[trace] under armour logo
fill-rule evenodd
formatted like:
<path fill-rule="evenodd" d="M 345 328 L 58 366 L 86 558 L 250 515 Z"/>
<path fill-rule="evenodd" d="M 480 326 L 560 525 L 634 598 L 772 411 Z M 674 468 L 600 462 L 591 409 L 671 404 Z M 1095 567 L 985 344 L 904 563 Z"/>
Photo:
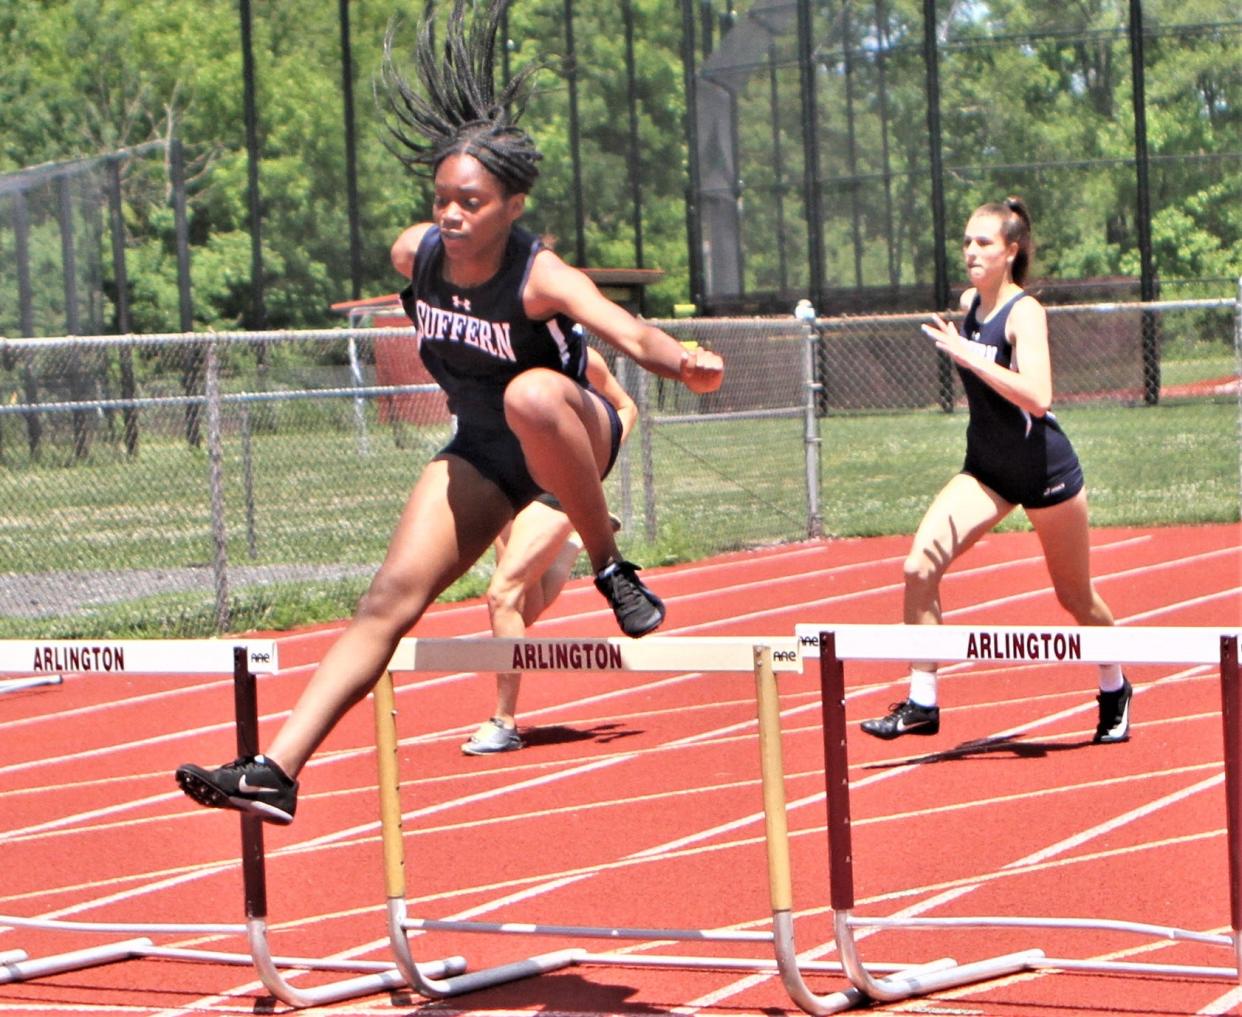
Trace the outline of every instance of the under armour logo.
<path fill-rule="evenodd" d="M 454 294 L 451 299 L 452 299 L 453 308 L 467 312 L 471 312 L 471 304 L 470 300 Z"/>

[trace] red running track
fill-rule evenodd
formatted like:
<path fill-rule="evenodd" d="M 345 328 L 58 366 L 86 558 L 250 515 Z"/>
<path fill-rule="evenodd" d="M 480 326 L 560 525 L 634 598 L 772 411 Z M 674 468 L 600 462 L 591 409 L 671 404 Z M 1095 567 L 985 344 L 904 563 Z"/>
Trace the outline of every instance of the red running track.
<path fill-rule="evenodd" d="M 1218 669 L 1157 665 L 1127 669 L 1135 687 L 1133 740 L 1121 746 L 1093 747 L 1095 669 L 1089 666 L 979 664 L 945 669 L 941 734 L 883 744 L 858 733 L 856 724 L 905 694 L 900 665 L 850 664 L 846 669 L 858 914 L 1095 916 L 1225 933 L 1229 912 Z M 765 929 L 770 926 L 751 676 L 628 674 L 528 677 L 521 716 L 529 748 L 496 758 L 465 758 L 457 748 L 492 705 L 489 675 L 397 676 L 410 915 L 593 925 Z M 194 808 L 171 783 L 177 763 L 231 758 L 234 738 L 230 679 L 69 676 L 61 686 L 0 695 L 0 914 L 86 921 L 240 923 L 243 912 L 237 822 L 228 814 Z M 291 828 L 267 828 L 270 940 L 277 955 L 387 959 L 371 712 L 353 710 L 305 771 L 298 819 Z M 796 624 L 897 621 L 904 537 L 795 544 L 646 573 L 670 607 L 663 634 L 790 636 Z M 780 1014 L 796 1012 L 776 976 L 731 971 L 582 966 L 435 1004 L 401 993 L 360 998 L 316 1010 L 333 1014 Z M 1242 526 L 1093 532 L 1093 571 L 1120 624 L 1238 626 L 1242 617 Z M 0 987 L 0 1017 L 56 1013 L 155 1015 L 256 1013 L 272 1006 L 250 969 L 215 964 L 139 959 Z M 1032 973 L 872 1009 L 879 1012 L 1061 1017 L 1084 1014 L 1209 1014 L 1239 1012 L 1242 995 L 1229 981 L 1090 973 Z M 780 680 L 798 947 L 807 960 L 833 960 L 817 680 L 812 666 Z M 950 955 L 962 962 L 1035 946 L 1052 955 L 1232 967 L 1230 950 L 1105 932 L 1028 930 L 881 932 L 860 939 L 867 961 L 920 962 Z M 1033 534 L 997 534 L 981 542 L 944 581 L 946 622 L 1063 625 Z M 636 952 L 765 957 L 763 945 L 642 944 L 432 933 L 411 938 L 418 959 L 464 953 L 477 968 L 568 945 Z M 264 741 L 281 721 L 338 627 L 280 635 L 281 672 L 258 683 Z M 531 635 L 612 635 L 612 622 L 589 583 L 575 582 Z M 119 938 L 5 928 L 0 947 L 40 956 Z M 485 635 L 486 608 L 477 602 L 434 608 L 419 635 Z M 162 936 L 161 944 L 244 952 L 241 936 Z M 846 985 L 839 975 L 807 975 L 812 990 L 824 995 Z M 342 977 L 313 972 L 289 980 L 306 987 Z"/>

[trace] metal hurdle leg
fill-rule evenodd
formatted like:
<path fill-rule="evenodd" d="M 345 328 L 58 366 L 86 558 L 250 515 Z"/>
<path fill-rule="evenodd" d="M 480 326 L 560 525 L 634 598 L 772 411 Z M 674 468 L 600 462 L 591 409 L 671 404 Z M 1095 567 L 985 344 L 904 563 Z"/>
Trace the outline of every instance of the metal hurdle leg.
<path fill-rule="evenodd" d="M 411 987 L 427 998 L 445 998 L 564 968 L 575 964 L 586 951 L 579 949 L 565 949 L 531 957 L 524 960 L 466 973 L 450 973 L 448 977 L 442 977 L 414 962 L 405 929 L 406 913 L 404 855 L 399 788 L 395 698 L 391 671 L 385 671 L 373 692 L 376 728 L 382 835 L 391 945 L 398 969 Z"/>
<path fill-rule="evenodd" d="M 870 995 L 888 1001 L 946 986 L 941 979 L 952 976 L 961 984 L 1009 972 L 992 968 L 1005 961 L 1023 961 L 1017 970 L 1054 969 L 1228 979 L 1242 983 L 1242 686 L 1238 674 L 1237 630 L 1217 631 L 1194 627 L 1091 628 L 1054 630 L 1001 627 L 984 632 L 965 626 L 842 625 L 831 631 L 810 632 L 811 626 L 799 626 L 801 639 L 819 648 L 824 711 L 825 755 L 828 775 L 846 770 L 843 665 L 837 647 L 844 644 L 849 659 L 900 660 L 928 658 L 961 661 L 977 657 L 970 641 L 986 637 L 995 641 L 993 659 L 1027 659 L 1030 644 L 1025 637 L 1071 639 L 1075 657 L 1085 663 L 1173 663 L 1220 664 L 1232 936 L 1227 936 L 1153 924 L 1106 919 L 994 916 L 941 918 L 866 918 L 853 915 L 852 867 L 832 853 L 833 908 L 843 957 L 852 981 Z M 872 976 L 879 966 L 863 967 L 852 932 L 857 928 L 1005 928 L 1094 929 L 1135 934 L 1164 940 L 1195 942 L 1232 948 L 1231 967 L 1056 958 L 1037 950 L 989 960 L 916 981 L 899 977 L 878 981 Z M 849 844 L 849 786 L 838 786 L 828 781 L 829 824 L 834 845 Z"/>
<path fill-rule="evenodd" d="M 765 835 L 769 872 L 769 888 L 772 905 L 776 965 L 790 998 L 805 1012 L 816 1015 L 837 1013 L 865 1002 L 867 998 L 855 985 L 824 997 L 814 994 L 804 982 L 803 971 L 846 970 L 842 963 L 829 965 L 800 962 L 797 956 L 793 929 L 791 884 L 783 760 L 781 746 L 779 701 L 769 646 L 755 646 L 755 671 L 765 823 Z M 895 978 L 909 979 L 957 967 L 955 960 L 944 958 L 916 966 L 892 964 L 873 965 L 874 969 L 893 973 Z"/>
<path fill-rule="evenodd" d="M 508 669 L 516 659 L 535 660 L 536 669 L 590 672 L 599 659 L 645 671 L 696 669 L 755 672 L 757 638 L 725 640 L 650 637 L 645 640 L 573 640 L 573 658 L 560 654 L 556 640 L 468 639 L 404 639 L 374 692 L 386 883 L 391 945 L 399 966 L 417 991 L 431 998 L 443 998 L 579 964 L 594 964 L 763 971 L 779 970 L 780 962 L 772 957 L 756 959 L 597 953 L 579 949 L 564 949 L 441 981 L 417 971 L 409 950 L 408 933 L 413 930 L 440 930 L 616 939 L 775 943 L 775 933 L 726 929 L 629 928 L 551 924 L 410 919 L 407 914 L 394 700 L 391 670 Z M 816 1010 L 809 991 L 801 994 L 811 1012 L 834 1012 L 859 1002 L 861 994 L 851 988 L 829 1000 L 830 1009 Z M 784 670 L 801 671 L 795 642 L 776 638 Z M 841 963 L 803 962 L 802 970 L 841 974 Z M 872 969 L 910 974 L 909 965 L 875 964 Z M 768 670 L 775 671 L 776 652 L 765 642 Z M 940 961 L 917 970 L 936 969 L 952 962 Z M 774 772 L 784 778 L 778 759 Z M 780 816 L 784 813 L 782 784 Z"/>
<path fill-rule="evenodd" d="M 783 983 L 792 1000 L 807 1013 L 818 1015 L 831 1014 L 854 1007 L 864 1001 L 862 993 L 854 987 L 822 997 L 813 993 L 806 984 L 799 968 L 793 930 L 792 911 L 792 887 L 778 693 L 771 661 L 771 647 L 755 646 L 755 672 L 761 767 L 770 898 L 773 916 L 774 945 L 778 967 Z"/>
<path fill-rule="evenodd" d="M 1227 814 L 1227 847 L 1229 856 L 1230 908 L 1236 976 L 1242 983 L 1242 775 L 1239 771 L 1242 761 L 1242 693 L 1239 686 L 1238 637 L 1234 635 L 1220 637 L 1220 669 Z"/>
<path fill-rule="evenodd" d="M 855 986 L 871 999 L 888 1002 L 1016 973 L 1030 968 L 1032 962 L 1044 956 L 1043 950 L 1033 949 L 931 972 L 909 972 L 882 979 L 874 978 L 861 961 L 851 923 L 854 899 L 843 662 L 837 655 L 835 633 L 823 630 L 819 635 L 821 685 L 830 861 L 831 901 L 838 944 L 847 975 Z"/>
<path fill-rule="evenodd" d="M 264 986 L 278 999 L 291 1006 L 299 1008 L 328 1004 L 403 987 L 408 980 L 400 968 L 396 967 L 313 988 L 297 988 L 291 985 L 280 972 L 270 952 L 267 937 L 267 895 L 262 822 L 258 817 L 242 814 L 241 819 L 242 859 L 244 883 L 247 937 L 254 965 Z M 255 676 L 250 672 L 244 647 L 235 650 L 234 690 L 237 724 L 237 746 L 239 755 L 252 755 L 258 751 L 257 698 Z M 428 977 L 438 977 L 464 970 L 465 962 L 460 958 L 450 958 L 427 967 Z"/>
<path fill-rule="evenodd" d="M 155 958 L 256 967 L 266 987 L 280 1000 L 294 1006 L 307 1006 L 386 991 L 406 984 L 394 963 L 270 956 L 266 938 L 266 895 L 261 824 L 243 819 L 243 868 L 246 884 L 247 924 L 69 922 L 0 915 L 0 925 L 79 933 L 137 935 L 117 942 L 33 959 L 23 950 L 0 952 L 0 985 L 132 959 Z M 233 674 L 239 749 L 245 753 L 256 751 L 258 722 L 254 675 L 249 668 L 275 670 L 275 644 L 269 641 L 251 641 L 231 646 L 215 641 L 137 640 L 109 643 L 110 662 L 117 670 L 143 674 L 192 673 Z M 0 641 L 0 672 L 28 670 L 31 659 L 64 660 L 71 671 L 77 657 L 90 662 L 99 648 L 92 642 L 70 640 L 51 643 L 39 641 Z M 198 949 L 158 946 L 147 936 L 154 935 L 249 935 L 251 950 L 246 954 Z M 310 990 L 294 990 L 281 976 L 277 967 L 355 973 L 364 975 Z M 465 970 L 462 958 L 451 958 L 427 967 L 432 978 Z M 60 673 L 36 679 L 37 684 L 61 682 Z M 0 693 L 13 688 L 0 683 Z"/>

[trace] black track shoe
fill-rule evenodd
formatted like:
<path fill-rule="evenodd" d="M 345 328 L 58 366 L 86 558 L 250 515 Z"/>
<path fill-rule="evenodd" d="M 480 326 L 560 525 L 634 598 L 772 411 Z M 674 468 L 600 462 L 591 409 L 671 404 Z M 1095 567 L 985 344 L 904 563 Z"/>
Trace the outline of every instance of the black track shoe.
<path fill-rule="evenodd" d="M 864 732 L 882 739 L 891 740 L 906 734 L 933 735 L 938 734 L 940 710 L 937 706 L 925 707 L 908 700 L 891 705 L 889 714 L 883 717 L 863 721 L 860 726 Z"/>
<path fill-rule="evenodd" d="M 637 578 L 639 567 L 627 561 L 617 561 L 610 564 L 597 574 L 594 581 L 597 589 L 608 601 L 623 633 L 634 638 L 640 637 L 656 629 L 664 621 L 665 611 L 664 603 Z"/>
<path fill-rule="evenodd" d="M 186 794 L 201 805 L 214 808 L 230 808 L 257 816 L 268 822 L 284 825 L 291 823 L 295 815 L 298 783 L 289 777 L 273 762 L 260 755 L 240 757 L 231 763 L 209 770 L 193 764 L 184 764 L 176 770 L 176 780 Z"/>
<path fill-rule="evenodd" d="M 1132 687 L 1128 680 L 1123 678 L 1122 688 L 1114 692 L 1099 692 L 1097 697 L 1098 709 L 1098 724 L 1093 740 L 1094 744 L 1108 744 L 1124 742 L 1129 739 L 1130 717 L 1130 705 L 1132 697 Z"/>

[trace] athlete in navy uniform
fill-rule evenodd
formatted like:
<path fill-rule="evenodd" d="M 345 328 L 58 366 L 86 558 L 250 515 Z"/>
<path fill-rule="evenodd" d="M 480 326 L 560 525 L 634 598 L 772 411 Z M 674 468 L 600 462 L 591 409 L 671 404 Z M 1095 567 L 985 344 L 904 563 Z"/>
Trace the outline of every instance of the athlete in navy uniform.
<path fill-rule="evenodd" d="M 293 821 L 298 772 L 342 716 L 372 688 L 402 638 L 439 594 L 477 560 L 518 511 L 543 490 L 556 497 L 579 536 L 623 633 L 637 637 L 657 627 L 664 617 L 663 605 L 618 552 L 601 482 L 616 453 L 621 431 L 615 408 L 586 384 L 586 351 L 572 327 L 576 322 L 648 370 L 706 393 L 721 385 L 723 365 L 717 354 L 684 346 L 605 298 L 592 281 L 516 225 L 538 173 L 539 151 L 517 123 L 535 64 L 516 75 L 498 96 L 493 93 L 493 51 L 506 0 L 479 5 L 472 24 L 466 0 L 455 0 L 446 21 L 436 26 L 434 0 L 425 3 L 413 62 L 421 88 L 413 88 L 395 67 L 391 30 L 385 42 L 384 76 L 397 155 L 411 168 L 430 170 L 434 181 L 433 220 L 404 230 L 390 251 L 394 266 L 412 282 L 401 296 L 418 329 L 424 362 L 445 390 L 458 422 L 457 436 L 424 468 L 391 537 L 388 552 L 348 627 L 329 650 L 266 753 L 212 769 L 185 763 L 176 773 L 181 789 L 203 805 L 243 810 L 280 824 Z"/>
<path fill-rule="evenodd" d="M 971 287 L 962 294 L 963 334 L 938 315 L 922 331 L 956 364 L 968 400 L 967 452 L 962 470 L 945 485 L 922 518 L 905 564 L 904 621 L 908 624 L 937 624 L 941 621 L 940 581 L 952 563 L 1019 505 L 1024 508 L 1038 536 L 1058 600 L 1080 625 L 1112 625 L 1112 613 L 1095 589 L 1090 576 L 1088 512 L 1082 472 L 1075 452 L 1050 410 L 1053 395 L 1045 310 L 1037 299 L 1022 289 L 1033 251 L 1029 215 L 1022 200 L 1012 198 L 977 208 L 966 226 L 963 250 Z M 891 707 L 888 715 L 861 723 L 865 732 L 887 740 L 905 734 L 936 734 L 939 727 L 935 661 L 912 662 L 907 699 Z M 1100 666 L 1096 743 L 1120 742 L 1128 739 L 1131 686 L 1115 663 Z"/>

